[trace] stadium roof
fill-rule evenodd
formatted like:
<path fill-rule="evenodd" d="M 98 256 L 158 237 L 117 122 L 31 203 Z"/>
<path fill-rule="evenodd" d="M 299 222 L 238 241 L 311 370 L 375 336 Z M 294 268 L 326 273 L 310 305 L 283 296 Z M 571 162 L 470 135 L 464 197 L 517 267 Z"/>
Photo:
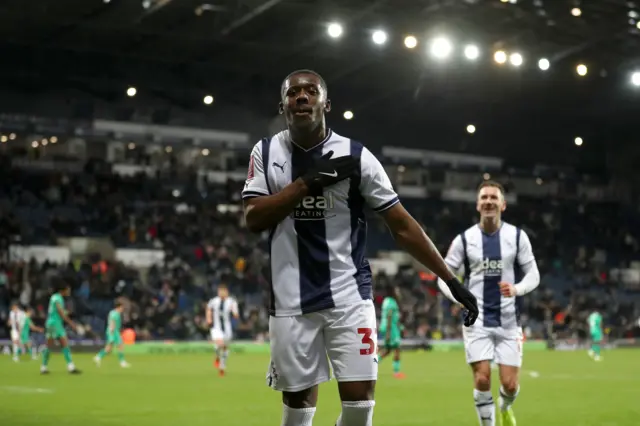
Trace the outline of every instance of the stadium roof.
<path fill-rule="evenodd" d="M 235 103 L 270 114 L 275 111 L 279 85 L 284 75 L 297 68 L 312 68 L 325 76 L 340 120 L 344 110 L 352 110 L 356 118 L 343 126 L 358 126 L 365 122 L 414 129 L 413 133 L 449 134 L 456 128 L 462 145 L 467 124 L 473 123 L 491 153 L 496 153 L 518 138 L 537 145 L 539 151 L 558 148 L 559 140 L 571 143 L 576 135 L 604 143 L 603 133 L 622 139 L 640 111 L 640 88 L 630 84 L 632 71 L 640 69 L 639 3 L 622 0 L 368 0 L 182 0 L 60 0 L 53 2 L 26 2 L 22 0 L 8 0 L 0 4 L 0 77 L 5 85 L 28 88 L 74 87 L 108 99 L 124 96 L 128 84 L 182 106 L 202 107 L 203 96 L 211 93 L 220 104 Z M 428 51 L 433 37 L 446 37 L 454 49 L 447 59 L 434 58 Z M 466 44 L 476 44 L 481 52 L 477 61 L 470 61 L 462 55 Z M 330 22 L 339 22 L 345 32 L 337 39 L 326 33 Z M 384 30 L 389 38 L 383 46 L 372 43 L 372 31 Z M 407 50 L 402 41 L 407 34 L 415 35 L 418 46 Z M 500 66 L 492 58 L 496 50 L 504 50 L 508 61 Z M 516 52 L 522 54 L 523 66 L 512 66 L 509 55 Z M 545 72 L 538 68 L 539 58 L 549 59 L 550 69 Z M 576 72 L 577 64 L 586 64 L 589 73 L 581 78 Z M 456 139 L 450 149 L 461 149 Z"/>

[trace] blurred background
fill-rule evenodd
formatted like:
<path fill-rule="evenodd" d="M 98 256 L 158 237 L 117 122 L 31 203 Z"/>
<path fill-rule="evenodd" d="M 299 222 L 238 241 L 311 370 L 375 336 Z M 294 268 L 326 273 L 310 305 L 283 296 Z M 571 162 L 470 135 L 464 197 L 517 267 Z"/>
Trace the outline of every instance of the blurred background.
<path fill-rule="evenodd" d="M 107 314 L 117 297 L 125 303 L 124 326 L 135 331 L 136 341 L 169 340 L 202 341 L 209 337 L 203 310 L 220 283 L 227 283 L 241 306 L 235 332 L 238 340 L 267 340 L 269 263 L 265 235 L 249 235 L 243 223 L 240 196 L 253 143 L 285 128 L 277 112 L 281 80 L 294 69 L 310 68 L 324 75 L 334 107 L 327 122 L 337 132 L 361 141 L 380 158 L 408 210 L 418 219 L 444 254 L 453 237 L 476 221 L 475 189 L 483 180 L 496 179 L 507 187 L 508 208 L 503 219 L 525 229 L 531 239 L 542 277 L 540 288 L 525 298 L 524 323 L 527 338 L 558 347 L 573 347 L 586 339 L 588 313 L 601 306 L 610 344 L 640 335 L 640 192 L 638 120 L 640 113 L 640 4 L 631 1 L 369 0 L 219 0 L 209 3 L 187 0 L 69 0 L 33 2 L 10 0 L 0 3 L 0 342 L 8 344 L 9 330 L 5 325 L 11 301 L 35 308 L 35 324 L 43 324 L 51 283 L 60 277 L 73 285 L 73 295 L 66 303 L 74 319 L 87 327 L 85 336 L 70 335 L 75 343 L 101 344 Z M 460 338 L 459 313 L 437 290 L 433 276 L 398 250 L 380 220 L 371 214 L 367 249 L 374 270 L 378 307 L 387 283 L 401 286 L 405 343 L 425 345 Z"/>

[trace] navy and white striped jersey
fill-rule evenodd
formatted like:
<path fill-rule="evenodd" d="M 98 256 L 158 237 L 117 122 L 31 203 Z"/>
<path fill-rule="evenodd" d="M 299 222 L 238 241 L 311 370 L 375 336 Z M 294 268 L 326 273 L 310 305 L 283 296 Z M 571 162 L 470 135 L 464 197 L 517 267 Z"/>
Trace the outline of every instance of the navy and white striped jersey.
<path fill-rule="evenodd" d="M 304 198 L 291 214 L 270 231 L 269 238 L 271 261 L 271 289 L 270 314 L 276 316 L 293 316 L 343 306 L 372 298 L 372 281 L 369 263 L 364 257 L 367 226 L 364 213 L 365 204 L 377 212 L 381 212 L 400 202 L 384 169 L 375 156 L 360 143 L 330 131 L 324 141 L 310 149 L 305 149 L 292 142 L 287 130 L 256 143 L 251 155 L 248 176 L 243 193 L 243 199 L 277 193 L 306 172 L 315 160 L 329 151 L 334 151 L 333 157 L 351 155 L 360 159 L 360 174 Z"/>
<path fill-rule="evenodd" d="M 212 329 L 218 329 L 228 333 L 232 332 L 232 322 L 231 317 L 237 315 L 238 315 L 238 306 L 236 300 L 231 297 L 227 297 L 223 299 L 217 296 L 209 300 L 207 309 L 211 310 L 213 320 Z"/>
<path fill-rule="evenodd" d="M 522 268 L 535 259 L 533 253 L 531 243 L 526 233 L 519 228 L 507 223 L 503 222 L 501 226 L 494 234 L 487 234 L 477 225 L 472 226 L 454 239 L 444 261 L 455 271 L 464 270 L 465 284 L 477 299 L 479 311 L 477 323 L 486 327 L 494 327 L 513 328 L 519 326 L 519 297 L 501 297 L 499 282 L 503 281 L 513 284 L 518 283 L 522 278 Z"/>

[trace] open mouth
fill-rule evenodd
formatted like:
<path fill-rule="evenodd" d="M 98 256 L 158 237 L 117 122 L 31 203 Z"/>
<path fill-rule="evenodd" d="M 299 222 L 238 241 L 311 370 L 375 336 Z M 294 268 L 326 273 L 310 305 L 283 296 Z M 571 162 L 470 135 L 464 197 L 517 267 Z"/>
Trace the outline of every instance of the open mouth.
<path fill-rule="evenodd" d="M 298 111 L 294 113 L 296 114 L 294 115 L 299 116 L 307 116 L 311 115 L 311 112 L 307 111 Z"/>

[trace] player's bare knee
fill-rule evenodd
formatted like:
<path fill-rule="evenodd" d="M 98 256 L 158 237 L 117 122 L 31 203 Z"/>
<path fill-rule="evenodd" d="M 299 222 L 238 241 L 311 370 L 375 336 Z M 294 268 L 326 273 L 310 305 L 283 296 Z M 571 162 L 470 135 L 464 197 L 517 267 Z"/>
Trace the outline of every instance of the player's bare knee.
<path fill-rule="evenodd" d="M 339 382 L 338 385 L 340 397 L 342 401 L 365 401 L 374 400 L 375 392 L 375 387 L 376 381 L 359 381 L 355 382 Z"/>
<path fill-rule="evenodd" d="M 502 388 L 506 394 L 511 395 L 515 394 L 517 391 L 519 386 L 518 382 L 517 377 L 508 377 L 503 379 L 501 383 L 502 387 Z"/>
<path fill-rule="evenodd" d="M 491 386 L 491 379 L 490 372 L 483 369 L 474 371 L 474 384 L 476 389 L 481 391 L 485 391 L 490 390 Z"/>
<path fill-rule="evenodd" d="M 318 393 L 318 386 L 313 387 L 302 391 L 294 392 L 282 392 L 282 397 L 284 405 L 291 408 L 295 409 L 310 408 L 315 407 L 317 403 Z"/>

